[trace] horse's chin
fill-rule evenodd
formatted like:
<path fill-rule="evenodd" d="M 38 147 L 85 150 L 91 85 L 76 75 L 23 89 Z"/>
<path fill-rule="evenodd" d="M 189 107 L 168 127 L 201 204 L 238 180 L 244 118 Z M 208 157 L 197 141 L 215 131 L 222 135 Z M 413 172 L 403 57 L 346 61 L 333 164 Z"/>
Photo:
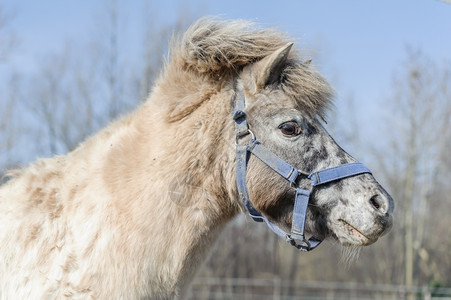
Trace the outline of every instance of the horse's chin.
<path fill-rule="evenodd" d="M 380 237 L 372 234 L 365 233 L 343 219 L 339 219 L 330 226 L 332 232 L 332 236 L 337 240 L 344 246 L 367 246 L 375 243 L 378 239 Z"/>

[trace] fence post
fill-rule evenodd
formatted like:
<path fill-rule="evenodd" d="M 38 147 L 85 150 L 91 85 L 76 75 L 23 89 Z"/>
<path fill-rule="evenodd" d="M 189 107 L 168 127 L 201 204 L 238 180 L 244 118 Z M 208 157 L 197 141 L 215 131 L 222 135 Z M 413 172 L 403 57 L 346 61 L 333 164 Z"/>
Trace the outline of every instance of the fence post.
<path fill-rule="evenodd" d="M 280 300 L 281 298 L 281 279 L 278 277 L 277 277 L 273 279 L 273 300 Z"/>
<path fill-rule="evenodd" d="M 431 298 L 432 294 L 431 296 L 431 291 L 428 286 L 423 286 L 423 299 L 426 300 L 431 300 L 432 296 Z"/>

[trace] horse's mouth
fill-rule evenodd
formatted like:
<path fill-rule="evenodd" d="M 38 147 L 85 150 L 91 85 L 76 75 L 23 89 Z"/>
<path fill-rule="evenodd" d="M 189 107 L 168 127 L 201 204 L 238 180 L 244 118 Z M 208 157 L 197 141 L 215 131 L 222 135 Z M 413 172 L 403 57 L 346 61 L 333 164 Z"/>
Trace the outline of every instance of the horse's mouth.
<path fill-rule="evenodd" d="M 338 224 L 343 234 L 336 234 L 338 239 L 343 245 L 348 246 L 366 246 L 372 244 L 377 241 L 378 237 L 370 237 L 354 226 L 343 219 L 338 219 Z"/>

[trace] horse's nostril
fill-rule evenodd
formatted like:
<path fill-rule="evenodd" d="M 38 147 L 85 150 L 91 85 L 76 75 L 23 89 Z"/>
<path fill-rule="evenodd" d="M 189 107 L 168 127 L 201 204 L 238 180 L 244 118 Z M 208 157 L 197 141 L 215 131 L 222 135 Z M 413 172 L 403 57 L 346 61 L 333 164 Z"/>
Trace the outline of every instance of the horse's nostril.
<path fill-rule="evenodd" d="M 381 203 L 380 203 L 378 195 L 373 195 L 375 196 L 371 197 L 369 201 L 373 208 L 377 210 L 380 210 L 381 206 Z"/>

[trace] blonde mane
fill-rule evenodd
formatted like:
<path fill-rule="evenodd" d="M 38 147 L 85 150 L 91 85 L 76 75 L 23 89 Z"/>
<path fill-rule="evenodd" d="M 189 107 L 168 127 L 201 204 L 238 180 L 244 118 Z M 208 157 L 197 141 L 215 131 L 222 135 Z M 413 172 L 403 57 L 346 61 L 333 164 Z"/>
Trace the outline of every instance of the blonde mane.
<path fill-rule="evenodd" d="M 183 69 L 214 84 L 223 83 L 238 75 L 243 68 L 269 55 L 292 40 L 284 34 L 274 29 L 262 29 L 252 22 L 242 20 L 230 21 L 219 20 L 212 18 L 202 18 L 192 25 L 182 37 L 178 36 L 174 37 L 171 49 L 172 59 L 166 69 L 165 80 L 170 80 L 171 71 L 174 67 Z M 280 80 L 280 88 L 287 94 L 292 96 L 303 110 L 309 113 L 316 114 L 325 119 L 326 110 L 332 106 L 332 100 L 333 92 L 330 86 L 317 71 L 310 67 L 309 62 L 303 63 L 299 54 L 292 50 Z"/>

